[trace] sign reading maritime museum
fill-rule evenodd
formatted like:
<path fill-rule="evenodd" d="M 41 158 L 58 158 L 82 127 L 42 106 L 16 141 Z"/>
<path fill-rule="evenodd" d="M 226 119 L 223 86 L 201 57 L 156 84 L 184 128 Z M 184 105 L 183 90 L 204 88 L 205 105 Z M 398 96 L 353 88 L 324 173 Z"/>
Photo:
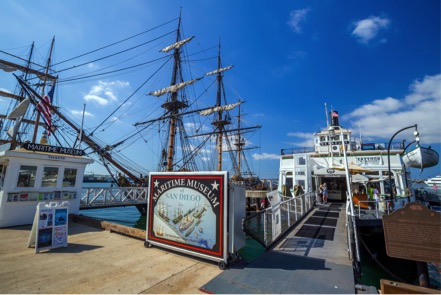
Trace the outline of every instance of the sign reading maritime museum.
<path fill-rule="evenodd" d="M 226 209 L 227 205 L 227 172 L 159 172 L 150 174 L 149 199 L 147 222 L 147 232 L 146 241 L 151 244 L 155 244 L 178 251 L 216 261 L 225 260 L 227 253 L 226 245 L 227 225 Z"/>
<path fill-rule="evenodd" d="M 52 153 L 62 154 L 76 156 L 83 156 L 86 154 L 83 150 L 71 148 L 55 146 L 31 143 L 27 143 L 23 144 L 23 146 L 26 150 L 43 152 Z"/>

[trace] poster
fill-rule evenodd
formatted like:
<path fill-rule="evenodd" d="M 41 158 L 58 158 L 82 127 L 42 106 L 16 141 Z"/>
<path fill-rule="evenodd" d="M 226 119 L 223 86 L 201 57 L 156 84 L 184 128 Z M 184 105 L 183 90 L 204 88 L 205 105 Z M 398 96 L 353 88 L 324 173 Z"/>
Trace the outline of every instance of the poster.
<path fill-rule="evenodd" d="M 38 235 L 36 248 L 43 248 L 52 247 L 52 228 L 40 228 L 42 229 L 38 229 Z"/>
<path fill-rule="evenodd" d="M 147 227 L 147 241 L 153 244 L 159 244 L 175 250 L 215 260 L 222 260 L 226 255 L 226 230 L 227 182 L 227 172 L 210 173 L 165 172 L 163 173 L 150 173 L 149 201 Z"/>
<path fill-rule="evenodd" d="M 55 226 L 66 225 L 68 216 L 67 213 L 67 208 L 63 208 L 61 209 L 55 209 Z"/>
<path fill-rule="evenodd" d="M 37 205 L 37 209 L 29 241 L 28 242 L 28 247 L 35 246 L 36 253 L 42 250 L 47 250 L 68 245 L 67 239 L 68 237 L 68 202 L 63 202 L 61 205 L 56 202 L 52 202 L 49 204 L 41 203 Z"/>
<path fill-rule="evenodd" d="M 67 245 L 67 228 L 66 226 L 62 226 L 60 227 L 55 227 L 53 233 L 54 233 L 53 244 L 54 247 Z"/>

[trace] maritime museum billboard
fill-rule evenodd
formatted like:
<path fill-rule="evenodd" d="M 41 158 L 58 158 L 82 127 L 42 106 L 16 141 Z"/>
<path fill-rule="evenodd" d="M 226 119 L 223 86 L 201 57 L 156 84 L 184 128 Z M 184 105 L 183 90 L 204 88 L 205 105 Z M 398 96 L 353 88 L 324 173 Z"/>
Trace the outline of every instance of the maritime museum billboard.
<path fill-rule="evenodd" d="M 165 247 L 177 251 L 216 261 L 225 261 L 227 256 L 227 213 L 227 172 L 159 172 L 150 174 L 149 199 L 147 222 L 147 230 L 146 243 Z"/>

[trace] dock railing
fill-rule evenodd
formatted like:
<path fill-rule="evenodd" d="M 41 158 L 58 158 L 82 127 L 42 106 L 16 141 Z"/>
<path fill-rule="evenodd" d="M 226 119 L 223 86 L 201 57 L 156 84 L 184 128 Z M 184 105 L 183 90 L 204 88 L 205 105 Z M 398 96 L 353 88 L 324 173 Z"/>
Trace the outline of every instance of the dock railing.
<path fill-rule="evenodd" d="M 243 227 L 244 231 L 267 249 L 270 247 L 289 230 L 311 210 L 313 209 L 315 202 L 315 193 L 311 192 L 306 193 L 297 197 L 282 197 L 281 192 L 277 192 L 283 201 L 270 207 L 255 213 L 247 217 L 243 221 Z"/>
<path fill-rule="evenodd" d="M 348 250 L 349 258 L 352 260 L 355 274 L 359 277 L 361 276 L 361 263 L 360 252 L 357 227 L 356 224 L 354 206 L 352 200 L 352 195 L 350 192 L 346 192 L 347 201 L 346 204 L 346 225 L 348 244 Z"/>
<path fill-rule="evenodd" d="M 146 204 L 147 202 L 148 187 L 83 187 L 80 204 L 80 209 L 87 209 L 109 207 L 125 206 L 129 205 Z"/>
<path fill-rule="evenodd" d="M 391 201 L 384 200 L 380 200 L 378 201 L 374 200 L 371 200 L 367 201 L 359 201 L 359 205 L 355 206 L 355 210 L 358 218 L 361 219 L 364 215 L 368 214 L 372 214 L 375 218 L 379 219 L 385 214 L 389 215 L 392 211 L 389 205 L 387 203 Z"/>

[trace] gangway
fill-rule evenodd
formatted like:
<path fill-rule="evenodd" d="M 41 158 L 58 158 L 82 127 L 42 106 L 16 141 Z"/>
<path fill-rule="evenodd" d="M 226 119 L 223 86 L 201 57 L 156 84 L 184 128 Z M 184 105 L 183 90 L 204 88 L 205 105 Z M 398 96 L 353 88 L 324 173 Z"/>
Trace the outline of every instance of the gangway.
<path fill-rule="evenodd" d="M 144 215 L 146 211 L 147 201 L 148 187 L 83 187 L 80 203 L 80 209 L 92 209 L 113 207 L 134 206 Z"/>

